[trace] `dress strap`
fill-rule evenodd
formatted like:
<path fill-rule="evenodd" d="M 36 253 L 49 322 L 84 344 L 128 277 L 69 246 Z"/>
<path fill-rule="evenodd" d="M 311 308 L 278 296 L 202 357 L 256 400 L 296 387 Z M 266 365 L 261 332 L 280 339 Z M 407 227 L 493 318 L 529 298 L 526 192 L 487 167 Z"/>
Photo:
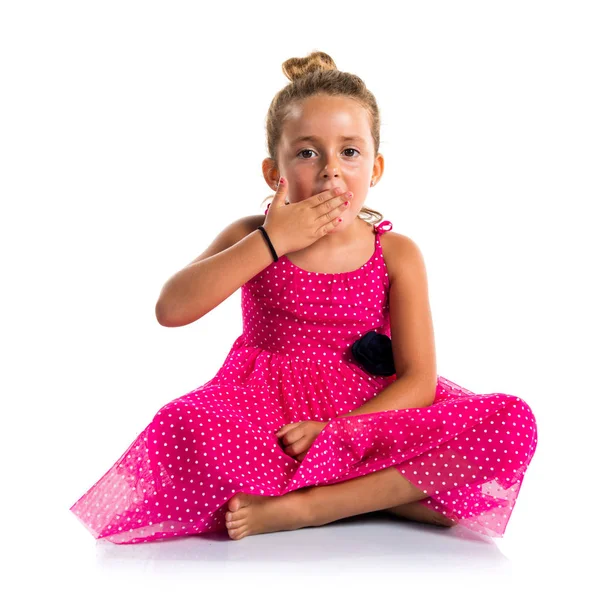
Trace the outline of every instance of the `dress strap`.
<path fill-rule="evenodd" d="M 375 231 L 378 233 L 389 231 L 393 228 L 392 222 L 388 220 L 383 221 L 377 225 L 375 225 Z"/>

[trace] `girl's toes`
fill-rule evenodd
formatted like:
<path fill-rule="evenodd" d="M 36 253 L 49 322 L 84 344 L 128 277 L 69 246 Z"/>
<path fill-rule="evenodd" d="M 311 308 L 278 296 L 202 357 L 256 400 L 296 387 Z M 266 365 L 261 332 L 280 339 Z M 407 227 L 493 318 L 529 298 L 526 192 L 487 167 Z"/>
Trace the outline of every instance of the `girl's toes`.
<path fill-rule="evenodd" d="M 228 507 L 230 511 L 235 512 L 239 510 L 243 507 L 250 505 L 250 497 L 246 494 L 241 492 L 237 492 L 228 502 Z"/>
<path fill-rule="evenodd" d="M 247 530 L 247 529 L 243 527 L 240 527 L 233 530 L 229 530 L 229 535 L 231 539 L 240 539 L 246 536 Z"/>

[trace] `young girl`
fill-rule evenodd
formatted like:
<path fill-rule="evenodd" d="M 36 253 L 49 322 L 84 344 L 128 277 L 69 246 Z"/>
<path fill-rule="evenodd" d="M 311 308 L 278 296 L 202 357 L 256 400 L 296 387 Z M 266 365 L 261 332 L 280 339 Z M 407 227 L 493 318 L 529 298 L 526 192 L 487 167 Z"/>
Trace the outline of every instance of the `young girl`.
<path fill-rule="evenodd" d="M 378 150 L 380 117 L 375 99 L 358 76 L 338 71 L 332 59 L 322 51 L 289 60 L 282 67 L 291 82 L 275 96 L 266 119 L 269 156 L 263 163 L 264 178 L 276 193 L 264 214 L 238 220 L 223 230 L 203 253 L 164 285 L 156 308 L 157 320 L 164 326 L 183 326 L 202 317 L 241 287 L 243 329 L 216 375 L 208 382 L 163 406 L 121 457 L 70 509 L 95 536 L 122 545 L 223 530 L 235 541 L 248 535 L 320 525 L 361 513 L 383 510 L 402 518 L 444 526 L 460 524 L 476 532 L 502 538 L 537 443 L 537 425 L 530 407 L 520 398 L 506 394 L 476 394 L 438 375 L 424 261 L 416 244 L 404 234 L 388 233 L 393 224 L 363 205 L 369 189 L 382 179 L 384 162 Z"/>

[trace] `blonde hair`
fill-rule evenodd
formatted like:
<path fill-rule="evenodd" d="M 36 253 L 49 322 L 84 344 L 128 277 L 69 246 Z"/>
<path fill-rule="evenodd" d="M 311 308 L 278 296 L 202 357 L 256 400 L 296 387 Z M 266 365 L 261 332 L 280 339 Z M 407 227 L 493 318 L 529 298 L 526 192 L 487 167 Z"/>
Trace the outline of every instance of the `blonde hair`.
<path fill-rule="evenodd" d="M 356 75 L 338 70 L 332 58 L 324 52 L 316 51 L 303 58 L 290 58 L 282 64 L 282 71 L 291 82 L 277 93 L 271 102 L 266 119 L 267 148 L 270 158 L 277 163 L 277 148 L 281 138 L 284 120 L 290 104 L 318 94 L 349 97 L 361 104 L 369 112 L 371 131 L 376 156 L 379 150 L 380 138 L 380 116 L 377 102 L 362 80 Z M 358 217 L 372 224 L 378 223 L 384 218 L 381 213 L 363 205 Z M 269 195 L 263 202 L 272 199 L 275 195 Z"/>

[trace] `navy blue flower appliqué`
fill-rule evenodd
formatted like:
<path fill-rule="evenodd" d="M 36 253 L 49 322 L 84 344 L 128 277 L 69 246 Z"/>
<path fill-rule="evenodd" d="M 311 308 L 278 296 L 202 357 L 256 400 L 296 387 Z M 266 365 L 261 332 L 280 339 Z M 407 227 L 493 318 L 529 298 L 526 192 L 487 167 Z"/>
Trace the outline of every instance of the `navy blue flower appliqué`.
<path fill-rule="evenodd" d="M 370 374 L 388 376 L 395 374 L 395 368 L 391 340 L 388 336 L 373 331 L 369 331 L 364 335 L 353 343 L 351 350 L 354 357 Z"/>

